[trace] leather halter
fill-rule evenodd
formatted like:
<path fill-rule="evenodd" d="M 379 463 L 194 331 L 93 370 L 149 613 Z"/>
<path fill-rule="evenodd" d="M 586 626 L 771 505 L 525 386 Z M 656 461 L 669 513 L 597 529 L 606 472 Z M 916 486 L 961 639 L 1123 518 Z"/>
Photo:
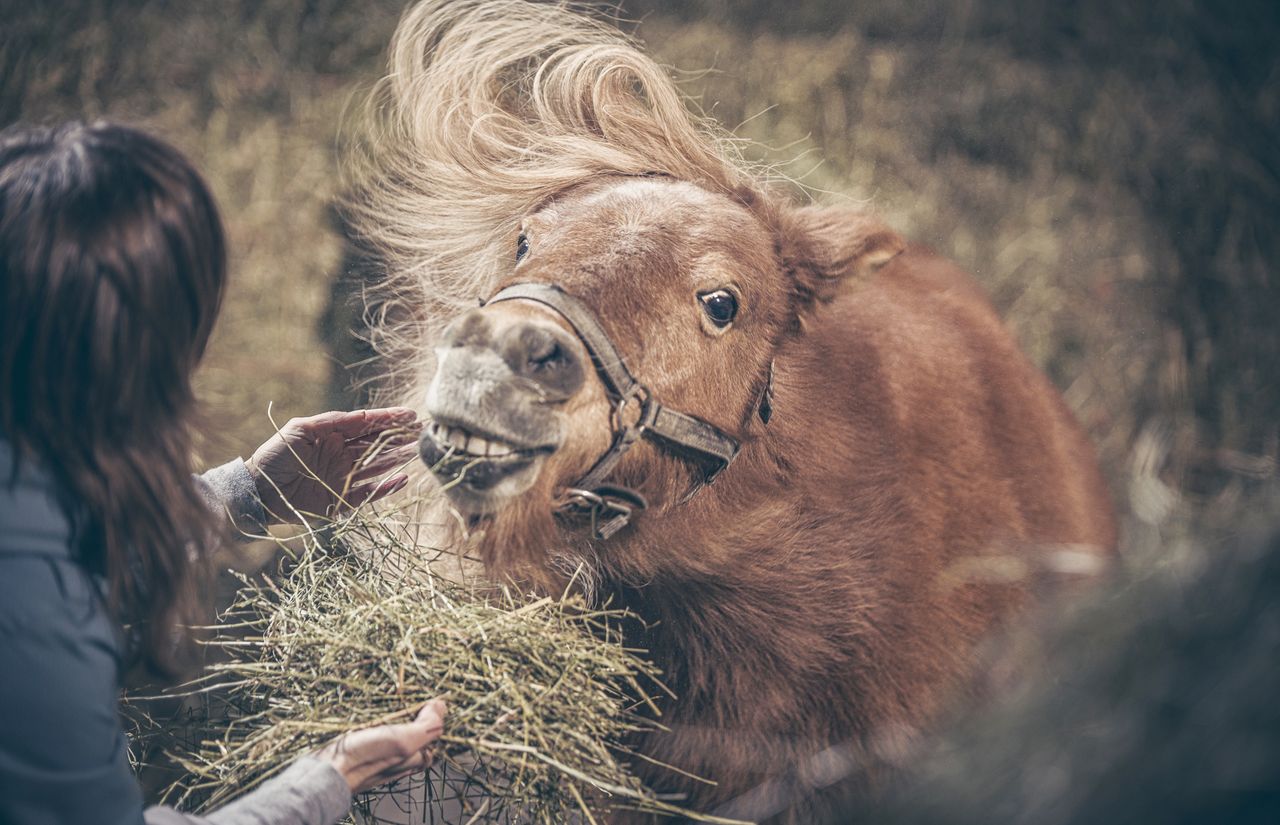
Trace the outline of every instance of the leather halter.
<path fill-rule="evenodd" d="M 615 405 L 612 417 L 613 439 L 611 446 L 579 481 L 567 490 L 559 511 L 590 516 L 593 538 L 606 540 L 627 524 L 635 512 L 647 508 L 647 502 L 636 490 L 606 483 L 607 478 L 628 450 L 644 436 L 681 457 L 699 462 L 704 476 L 684 500 L 712 481 L 733 462 L 740 446 L 736 440 L 706 422 L 659 404 L 645 385 L 636 380 L 590 309 L 554 284 L 520 283 L 502 289 L 484 304 L 519 299 L 531 300 L 551 308 L 567 321 L 586 348 L 609 397 Z M 634 421 L 629 421 L 627 407 L 634 402 L 639 408 Z"/>

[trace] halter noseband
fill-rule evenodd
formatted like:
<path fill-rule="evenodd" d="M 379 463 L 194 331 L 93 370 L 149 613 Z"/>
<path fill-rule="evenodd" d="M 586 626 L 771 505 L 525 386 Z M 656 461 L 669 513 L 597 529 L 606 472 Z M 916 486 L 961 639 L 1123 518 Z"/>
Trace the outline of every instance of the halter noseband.
<path fill-rule="evenodd" d="M 585 346 L 615 408 L 612 417 L 613 443 L 587 473 L 567 491 L 559 511 L 590 516 L 593 538 L 606 540 L 627 524 L 634 512 L 645 509 L 647 502 L 636 490 L 610 484 L 605 481 L 626 452 L 642 437 L 647 437 L 680 456 L 700 463 L 704 476 L 684 500 L 711 482 L 731 464 L 739 449 L 738 442 L 712 425 L 661 405 L 644 385 L 635 379 L 592 312 L 582 303 L 556 286 L 537 283 L 520 283 L 502 289 L 484 304 L 517 299 L 531 300 L 551 308 L 567 321 Z M 639 404 L 635 422 L 627 421 L 626 408 L 633 403 Z"/>

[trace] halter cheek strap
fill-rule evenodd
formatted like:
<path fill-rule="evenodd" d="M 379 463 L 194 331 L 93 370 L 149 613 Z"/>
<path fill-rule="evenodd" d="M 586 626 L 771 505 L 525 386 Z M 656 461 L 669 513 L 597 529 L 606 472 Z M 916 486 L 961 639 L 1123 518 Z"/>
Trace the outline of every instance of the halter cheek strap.
<path fill-rule="evenodd" d="M 593 537 L 606 540 L 628 523 L 634 513 L 648 506 L 643 497 L 632 489 L 606 483 L 608 478 L 627 451 L 643 437 L 700 466 L 704 476 L 691 494 L 711 483 L 735 459 L 740 445 L 736 440 L 706 422 L 661 405 L 644 385 L 636 380 L 593 313 L 585 305 L 555 285 L 522 283 L 506 287 L 488 300 L 488 304 L 518 299 L 535 301 L 553 309 L 567 321 L 586 348 L 608 395 L 615 405 L 612 420 L 614 437 L 610 447 L 575 485 L 567 490 L 560 512 L 590 515 Z M 638 405 L 636 414 L 627 409 L 633 404 Z"/>

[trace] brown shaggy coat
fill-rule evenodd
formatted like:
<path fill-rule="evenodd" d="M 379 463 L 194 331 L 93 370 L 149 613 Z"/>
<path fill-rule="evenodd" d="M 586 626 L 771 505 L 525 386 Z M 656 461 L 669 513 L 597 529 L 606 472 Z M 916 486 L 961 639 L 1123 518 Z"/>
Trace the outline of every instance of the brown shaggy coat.
<path fill-rule="evenodd" d="M 547 280 L 584 295 L 640 377 L 665 401 L 740 438 L 743 451 L 719 480 L 681 505 L 692 478 L 689 464 L 646 442 L 627 458 L 616 478 L 643 491 L 655 506 L 609 542 L 591 542 L 580 526 L 549 522 L 553 493 L 579 476 L 607 443 L 607 407 L 594 381 L 571 411 L 570 443 L 549 461 L 539 485 L 513 511 L 497 516 L 480 547 L 491 568 L 535 580 L 583 561 L 593 572 L 599 599 L 625 606 L 644 619 L 629 642 L 652 652 L 676 695 L 661 719 L 670 731 L 652 735 L 640 747 L 646 755 L 718 781 L 713 789 L 652 771 L 654 784 L 690 792 L 700 808 L 733 796 L 772 776 L 790 772 L 833 744 L 869 769 L 894 758 L 964 685 L 979 642 L 1029 600 L 1037 567 L 1052 565 L 1055 553 L 1106 554 L 1116 543 L 1111 507 L 1090 446 L 1054 388 L 1023 356 L 975 283 L 957 268 L 857 211 L 738 203 L 679 184 L 649 181 L 598 184 L 568 194 L 524 222 L 534 245 L 528 261 L 505 281 Z M 731 282 L 743 296 L 739 320 L 721 337 L 706 341 L 683 309 L 699 286 Z M 771 417 L 766 425 L 757 412 L 772 366 Z"/>
<path fill-rule="evenodd" d="M 796 205 L 747 173 L 709 126 L 691 119 L 666 75 L 618 33 L 555 6 L 428 0 L 409 12 L 396 39 L 381 154 L 356 207 L 392 265 L 387 294 L 408 322 L 384 329 L 410 373 L 404 387 L 419 394 L 439 327 L 465 302 L 519 280 L 559 284 L 592 308 L 635 374 L 662 402 L 713 424 L 743 444 L 735 463 L 712 485 L 681 503 L 695 475 L 689 463 L 646 441 L 626 457 L 615 478 L 642 491 L 653 504 L 631 527 L 604 543 L 553 515 L 553 501 L 609 444 L 609 405 L 594 375 L 563 407 L 569 432 L 529 490 L 480 522 L 479 550 L 492 574 L 517 576 L 551 591 L 581 565 L 598 598 L 637 613 L 629 644 L 650 650 L 674 692 L 660 720 L 669 728 L 635 744 L 643 755 L 716 780 L 714 786 L 646 767 L 659 790 L 686 792 L 695 808 L 711 808 L 773 777 L 813 771 L 813 756 L 835 745 L 870 775 L 901 752 L 964 689 L 980 643 L 1033 599 L 1035 571 L 1060 559 L 1102 559 L 1116 544 L 1112 510 L 1092 449 L 1055 389 L 1023 356 L 979 289 L 965 273 L 857 210 Z M 726 285 L 740 295 L 740 317 L 724 332 L 709 329 L 700 317 L 697 293 Z M 562 324 L 543 309 L 510 301 L 480 311 L 495 324 L 536 316 Z M 530 240 L 527 260 L 514 264 L 518 233 Z M 767 390 L 773 412 L 767 425 L 758 412 Z"/>

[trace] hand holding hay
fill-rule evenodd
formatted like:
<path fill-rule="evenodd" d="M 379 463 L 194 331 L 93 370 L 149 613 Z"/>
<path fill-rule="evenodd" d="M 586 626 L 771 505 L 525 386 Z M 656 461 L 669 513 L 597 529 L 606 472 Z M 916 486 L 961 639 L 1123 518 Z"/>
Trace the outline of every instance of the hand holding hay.
<path fill-rule="evenodd" d="M 431 567 L 443 554 L 415 547 L 405 523 L 363 509 L 303 538 L 304 550 L 283 563 L 279 575 L 248 579 L 208 644 L 219 661 L 186 690 L 205 705 L 186 732 L 177 724 L 141 719 L 140 729 L 170 737 L 169 749 L 188 774 L 167 791 L 174 802 L 207 810 L 254 788 L 299 757 L 352 730 L 402 721 L 430 701 L 447 696 L 450 708 L 434 767 L 394 787 L 395 804 L 455 811 L 466 820 L 560 822 L 577 810 L 589 821 L 615 806 L 672 812 L 679 810 L 653 796 L 633 774 L 621 743 L 632 732 L 654 726 L 629 708 L 648 703 L 645 686 L 659 686 L 654 668 L 618 642 L 619 611 L 589 610 L 577 597 L 527 599 L 507 589 L 484 590 L 444 580 Z M 359 791 L 400 774 L 405 763 L 381 771 L 345 774 Z M 367 797 L 359 807 L 374 822 L 377 797 Z"/>
<path fill-rule="evenodd" d="M 346 780 L 353 793 L 361 793 L 403 778 L 430 767 L 433 760 L 431 746 L 441 735 L 446 706 L 442 700 L 435 700 L 424 705 L 411 722 L 354 731 L 336 739 L 316 753 L 318 757 L 330 762 Z"/>

